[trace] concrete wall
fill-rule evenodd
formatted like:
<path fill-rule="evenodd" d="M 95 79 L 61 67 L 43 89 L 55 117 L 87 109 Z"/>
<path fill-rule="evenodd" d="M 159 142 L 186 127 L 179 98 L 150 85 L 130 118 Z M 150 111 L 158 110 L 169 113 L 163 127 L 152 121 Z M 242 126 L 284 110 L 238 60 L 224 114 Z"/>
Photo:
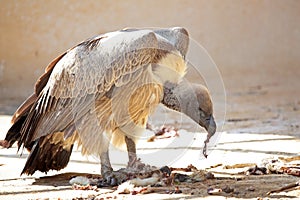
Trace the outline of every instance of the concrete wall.
<path fill-rule="evenodd" d="M 258 74 L 267 72 L 263 69 L 274 70 L 299 70 L 300 60 L 300 1 L 294 0 L 173 0 L 150 0 L 146 1 L 134 0 L 89 0 L 85 1 L 75 0 L 68 0 L 62 1 L 58 0 L 42 1 L 26 0 L 20 1 L 0 0 L 0 99 L 21 99 L 32 92 L 34 83 L 50 61 L 62 52 L 80 41 L 97 34 L 127 27 L 159 27 L 182 26 L 188 29 L 191 36 L 206 48 L 224 75 L 228 77 L 236 70 L 253 69 Z"/>

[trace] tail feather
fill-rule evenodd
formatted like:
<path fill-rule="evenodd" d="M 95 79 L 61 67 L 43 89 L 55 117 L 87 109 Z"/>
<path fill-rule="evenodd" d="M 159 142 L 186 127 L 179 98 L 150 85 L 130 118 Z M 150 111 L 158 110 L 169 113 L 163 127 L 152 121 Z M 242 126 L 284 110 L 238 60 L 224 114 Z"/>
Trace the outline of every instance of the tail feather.
<path fill-rule="evenodd" d="M 73 145 L 76 139 L 77 134 L 73 134 L 65 140 L 64 137 L 64 133 L 60 132 L 44 136 L 36 140 L 29 143 L 25 143 L 22 139 L 24 137 L 28 137 L 28 134 L 21 134 L 22 130 L 30 112 L 31 108 L 34 104 L 34 101 L 36 97 L 33 95 L 27 99 L 24 104 L 22 104 L 16 112 L 12 119 L 13 124 L 6 134 L 5 140 L 0 140 L 0 145 L 6 148 L 10 148 L 17 141 L 19 149 L 23 144 L 26 149 L 30 151 L 30 154 L 25 165 L 23 170 L 21 174 L 26 174 L 31 175 L 35 173 L 35 171 L 47 172 L 52 169 L 54 170 L 58 170 L 62 169 L 67 166 L 72 152 Z M 72 129 L 71 131 L 76 131 Z"/>
<path fill-rule="evenodd" d="M 58 170 L 62 169 L 67 166 L 68 162 L 69 162 L 72 151 L 73 145 L 73 141 L 68 139 L 66 140 L 63 139 L 63 133 L 57 133 L 42 137 L 35 141 L 23 170 L 20 174 L 26 174 L 31 175 L 35 173 L 35 171 L 47 172 L 50 170 Z"/>

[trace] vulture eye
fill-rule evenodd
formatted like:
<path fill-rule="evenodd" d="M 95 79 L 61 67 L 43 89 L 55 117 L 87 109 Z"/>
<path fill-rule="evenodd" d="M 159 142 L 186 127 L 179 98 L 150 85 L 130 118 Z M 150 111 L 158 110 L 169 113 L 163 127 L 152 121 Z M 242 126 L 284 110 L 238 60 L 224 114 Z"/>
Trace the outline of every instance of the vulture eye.
<path fill-rule="evenodd" d="M 205 113 L 204 112 L 200 107 L 199 109 L 200 113 L 200 117 L 203 118 L 205 118 Z"/>

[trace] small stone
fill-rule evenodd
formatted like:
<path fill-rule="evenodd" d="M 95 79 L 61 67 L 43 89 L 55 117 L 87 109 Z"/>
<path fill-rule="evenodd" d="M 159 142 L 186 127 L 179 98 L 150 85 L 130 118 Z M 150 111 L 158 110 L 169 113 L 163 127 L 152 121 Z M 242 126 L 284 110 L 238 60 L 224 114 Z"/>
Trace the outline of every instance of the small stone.
<path fill-rule="evenodd" d="M 235 190 L 229 186 L 225 186 L 222 190 L 223 191 L 226 193 L 231 193 Z"/>
<path fill-rule="evenodd" d="M 76 184 L 81 185 L 88 185 L 90 183 L 88 178 L 83 176 L 77 176 L 73 178 L 68 182 L 72 185 Z"/>
<path fill-rule="evenodd" d="M 184 174 L 176 173 L 174 179 L 180 182 L 185 182 L 191 178 L 189 176 Z"/>
<path fill-rule="evenodd" d="M 167 166 L 165 166 L 159 169 L 161 172 L 168 174 L 166 175 L 169 175 L 171 174 L 171 169 Z"/>
<path fill-rule="evenodd" d="M 213 173 L 209 172 L 207 172 L 205 176 L 207 180 L 208 179 L 214 179 L 215 178 Z"/>
<path fill-rule="evenodd" d="M 207 193 L 211 195 L 219 194 L 223 191 L 221 189 L 217 188 L 208 188 L 207 191 Z"/>

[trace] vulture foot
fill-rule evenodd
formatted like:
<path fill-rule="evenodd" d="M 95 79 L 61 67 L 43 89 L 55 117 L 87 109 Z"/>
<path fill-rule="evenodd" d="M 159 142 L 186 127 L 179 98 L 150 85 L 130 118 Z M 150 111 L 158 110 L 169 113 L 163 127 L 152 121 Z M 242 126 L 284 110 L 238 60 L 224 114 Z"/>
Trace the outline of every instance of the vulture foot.
<path fill-rule="evenodd" d="M 99 187 L 104 187 L 115 186 L 119 185 L 127 180 L 128 180 L 127 174 L 117 171 L 110 171 L 112 172 L 108 172 L 103 175 L 103 179 L 99 180 L 98 184 L 96 185 Z"/>

